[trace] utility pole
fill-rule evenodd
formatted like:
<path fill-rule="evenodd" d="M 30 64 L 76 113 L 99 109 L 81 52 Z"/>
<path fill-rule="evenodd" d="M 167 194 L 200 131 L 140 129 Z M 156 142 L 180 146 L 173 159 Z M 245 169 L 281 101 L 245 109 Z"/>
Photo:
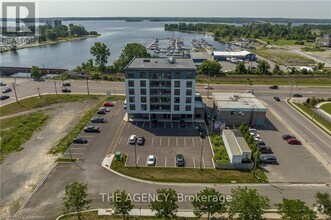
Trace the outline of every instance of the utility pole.
<path fill-rule="evenodd" d="M 87 91 L 88 95 L 90 95 L 89 88 L 88 77 L 86 77 Z"/>
<path fill-rule="evenodd" d="M 291 87 L 290 87 L 289 100 L 291 99 L 293 86 L 293 81 L 290 81 Z"/>
<path fill-rule="evenodd" d="M 137 144 L 135 142 L 135 166 L 137 169 L 137 155 L 136 148 Z"/>
<path fill-rule="evenodd" d="M 201 171 L 202 169 L 202 159 L 203 151 L 203 147 L 202 138 L 200 138 L 201 142 L 201 149 L 200 160 L 200 164 L 199 167 Z"/>
<path fill-rule="evenodd" d="M 42 98 L 40 92 L 40 88 L 38 87 L 37 89 L 39 97 L 40 98 Z"/>
<path fill-rule="evenodd" d="M 56 95 L 58 94 L 57 91 L 56 82 L 54 78 L 54 84 Z"/>
<path fill-rule="evenodd" d="M 208 83 L 207 94 L 207 98 L 209 98 L 210 82 L 210 72 L 208 69 Z"/>
<path fill-rule="evenodd" d="M 15 94 L 16 101 L 18 104 L 17 92 L 16 91 L 16 87 L 15 83 L 11 84 L 13 85 L 13 89 Z"/>

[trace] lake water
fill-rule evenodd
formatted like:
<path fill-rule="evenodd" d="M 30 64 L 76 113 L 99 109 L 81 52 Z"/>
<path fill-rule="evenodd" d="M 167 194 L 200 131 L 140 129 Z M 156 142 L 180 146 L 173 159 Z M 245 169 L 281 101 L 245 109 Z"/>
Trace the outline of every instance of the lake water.
<path fill-rule="evenodd" d="M 94 30 L 102 35 L 96 38 L 91 38 L 79 41 L 68 42 L 38 47 L 22 49 L 14 52 L 7 52 L 0 54 L 0 65 L 5 66 L 14 66 L 29 67 L 35 65 L 40 67 L 59 68 L 65 68 L 72 69 L 91 58 L 90 49 L 94 44 L 96 42 L 104 42 L 110 49 L 111 55 L 108 60 L 110 64 L 119 57 L 123 49 L 127 43 L 139 43 L 147 47 L 152 42 L 154 38 L 165 39 L 172 37 L 179 37 L 184 39 L 184 47 L 193 48 L 190 40 L 204 38 L 207 42 L 212 44 L 217 50 L 225 50 L 226 45 L 214 41 L 212 36 L 197 34 L 193 34 L 174 32 L 170 32 L 164 31 L 164 24 L 172 22 L 151 22 L 147 21 L 141 22 L 109 21 L 64 21 L 63 24 L 67 25 L 71 23 L 83 25 L 89 31 Z M 164 40 L 165 45 L 168 40 Z"/>

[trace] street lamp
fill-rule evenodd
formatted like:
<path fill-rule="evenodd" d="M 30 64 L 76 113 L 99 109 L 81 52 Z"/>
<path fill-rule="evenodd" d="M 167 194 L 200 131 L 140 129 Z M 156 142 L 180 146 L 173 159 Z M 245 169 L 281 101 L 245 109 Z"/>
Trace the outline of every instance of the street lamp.
<path fill-rule="evenodd" d="M 201 147 L 200 160 L 200 164 L 199 167 L 201 171 L 202 169 L 202 161 L 203 147 L 202 139 L 200 136 L 201 143 Z"/>
<path fill-rule="evenodd" d="M 37 89 L 39 97 L 40 98 L 42 98 L 40 92 L 40 88 L 38 87 Z"/>

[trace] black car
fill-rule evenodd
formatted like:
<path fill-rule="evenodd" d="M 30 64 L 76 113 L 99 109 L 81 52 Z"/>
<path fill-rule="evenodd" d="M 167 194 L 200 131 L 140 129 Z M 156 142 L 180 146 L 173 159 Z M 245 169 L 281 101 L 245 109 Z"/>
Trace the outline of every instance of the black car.
<path fill-rule="evenodd" d="M 84 132 L 88 132 L 95 133 L 101 132 L 100 131 L 99 127 L 93 126 L 88 126 L 84 128 Z"/>
<path fill-rule="evenodd" d="M 265 146 L 266 146 L 265 142 L 263 141 L 258 141 L 257 144 L 258 147 Z"/>
<path fill-rule="evenodd" d="M 180 120 L 180 127 L 186 127 L 186 124 L 184 120 Z"/>
<path fill-rule="evenodd" d="M 9 98 L 10 97 L 6 95 L 2 95 L 1 97 L 0 95 L 0 100 L 5 100 Z"/>
<path fill-rule="evenodd" d="M 263 145 L 261 145 L 260 147 L 259 145 L 259 150 L 260 154 L 272 154 L 273 153 L 271 147 Z"/>
<path fill-rule="evenodd" d="M 151 125 L 152 128 L 156 128 L 158 123 L 157 120 L 152 120 Z"/>
<path fill-rule="evenodd" d="M 6 83 L 0 82 L 0 86 L 6 86 Z"/>
<path fill-rule="evenodd" d="M 106 111 L 102 110 L 98 110 L 97 113 L 97 114 L 104 115 L 106 114 Z"/>
<path fill-rule="evenodd" d="M 276 96 L 272 98 L 274 98 L 274 100 L 278 101 L 282 101 L 279 99 L 281 98 Z"/>
<path fill-rule="evenodd" d="M 67 88 L 63 88 L 62 91 L 64 93 L 71 93 L 71 90 Z"/>
<path fill-rule="evenodd" d="M 304 97 L 300 94 L 293 94 L 293 97 Z"/>
<path fill-rule="evenodd" d="M 268 87 L 271 89 L 278 89 L 278 85 L 274 85 L 272 86 Z"/>
<path fill-rule="evenodd" d="M 282 138 L 285 140 L 292 139 L 290 138 L 295 138 L 295 136 L 290 134 L 284 134 L 283 136 L 282 134 Z"/>
<path fill-rule="evenodd" d="M 138 137 L 137 142 L 138 145 L 144 145 L 145 139 L 145 137 Z"/>
<path fill-rule="evenodd" d="M 11 88 L 7 88 L 1 91 L 4 93 L 8 93 L 12 91 L 12 89 Z"/>
<path fill-rule="evenodd" d="M 68 83 L 63 83 L 62 86 L 66 86 L 70 87 L 71 85 L 71 83 L 67 82 Z"/>
<path fill-rule="evenodd" d="M 104 118 L 99 117 L 97 118 L 93 118 L 89 121 L 92 123 L 107 123 L 107 120 Z"/>
<path fill-rule="evenodd" d="M 88 142 L 86 138 L 78 137 L 74 139 L 73 142 L 73 143 L 78 144 L 84 144 Z"/>
<path fill-rule="evenodd" d="M 180 167 L 184 167 L 185 165 L 185 160 L 183 155 L 181 154 L 177 154 L 176 157 L 176 166 Z"/>
<path fill-rule="evenodd" d="M 205 137 L 205 135 L 203 131 L 199 131 L 201 132 L 199 134 L 200 138 L 204 139 Z"/>

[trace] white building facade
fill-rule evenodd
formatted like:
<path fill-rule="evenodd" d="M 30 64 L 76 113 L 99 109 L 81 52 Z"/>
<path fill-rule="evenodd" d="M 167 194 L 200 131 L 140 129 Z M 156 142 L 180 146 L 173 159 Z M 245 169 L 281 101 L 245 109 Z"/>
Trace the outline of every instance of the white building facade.
<path fill-rule="evenodd" d="M 155 58 L 135 58 L 125 69 L 125 76 L 126 96 L 127 110 L 128 116 L 130 121 L 149 121 L 153 120 L 168 121 L 184 120 L 189 121 L 193 121 L 194 117 L 196 67 L 191 59 L 179 59 Z"/>

